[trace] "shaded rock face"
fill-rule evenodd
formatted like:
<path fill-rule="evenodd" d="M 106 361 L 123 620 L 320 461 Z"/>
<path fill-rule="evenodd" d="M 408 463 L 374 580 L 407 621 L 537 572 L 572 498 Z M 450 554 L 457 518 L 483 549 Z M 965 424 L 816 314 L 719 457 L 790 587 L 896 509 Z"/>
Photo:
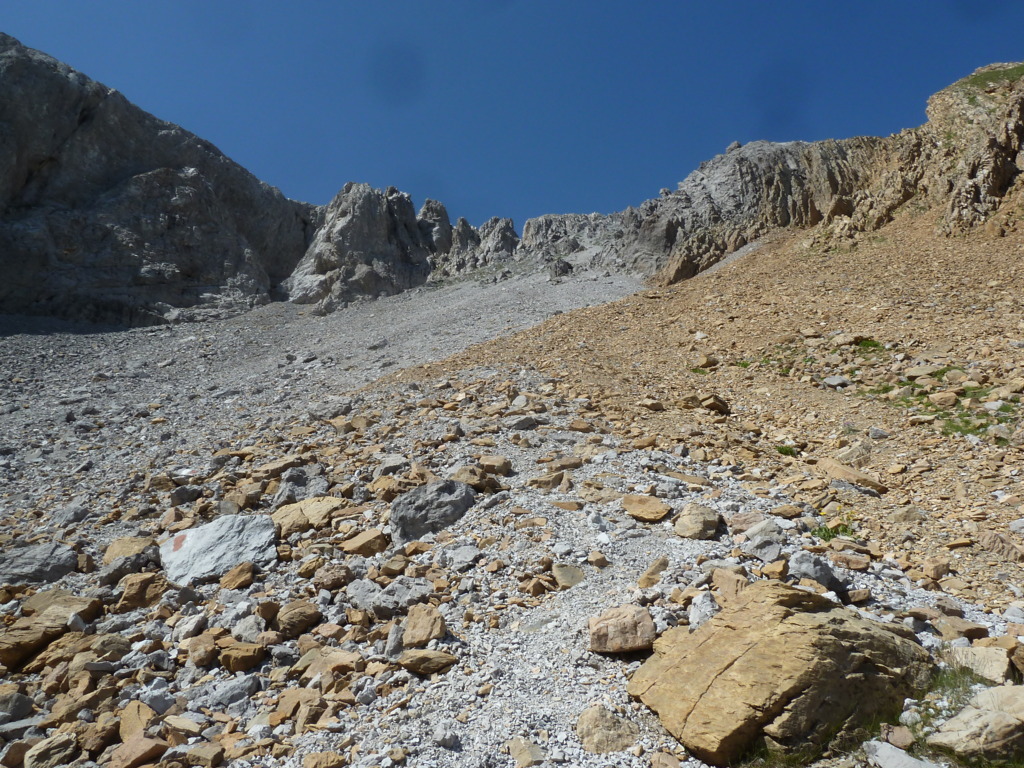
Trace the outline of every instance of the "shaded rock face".
<path fill-rule="evenodd" d="M 315 207 L 289 200 L 223 155 L 213 145 L 132 105 L 119 93 L 5 35 L 0 35 L 0 262 L 6 279 L 0 287 L 0 312 L 62 315 L 79 319 L 135 324 L 161 322 L 177 308 L 194 306 L 241 310 L 269 300 L 276 285 L 288 276 L 305 251 L 317 214 Z"/>
<path fill-rule="evenodd" d="M 837 733 L 841 737 L 860 724 L 899 711 L 904 699 L 927 682 L 930 666 L 928 653 L 920 646 L 820 596 L 777 582 L 756 582 L 696 632 L 673 631 L 655 642 L 655 655 L 645 662 L 630 681 L 628 692 L 656 711 L 663 725 L 697 757 L 714 765 L 730 765 L 759 742 L 778 752 L 821 747 Z"/>

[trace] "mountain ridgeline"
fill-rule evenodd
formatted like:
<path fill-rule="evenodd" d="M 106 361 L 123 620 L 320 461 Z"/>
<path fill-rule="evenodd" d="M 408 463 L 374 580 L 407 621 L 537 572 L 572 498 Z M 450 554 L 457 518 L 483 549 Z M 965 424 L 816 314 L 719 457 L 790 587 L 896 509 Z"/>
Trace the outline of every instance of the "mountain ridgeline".
<path fill-rule="evenodd" d="M 734 144 L 689 175 L 676 189 L 615 214 L 547 215 L 526 221 L 520 239 L 510 219 L 493 218 L 476 229 L 460 218 L 453 225 L 443 204 L 428 199 L 417 212 L 408 194 L 349 182 L 326 207 L 290 200 L 199 138 L 136 107 L 119 93 L 0 33 L 0 265 L 6 278 L 0 286 L 0 312 L 140 325 L 237 312 L 271 301 L 288 300 L 329 312 L 353 300 L 392 294 L 433 281 L 490 269 L 533 269 L 562 259 L 579 266 L 631 272 L 663 284 L 691 277 L 743 246 L 779 228 L 819 227 L 818 238 L 849 240 L 885 225 L 904 205 L 938 213 L 937 226 L 948 236 L 985 223 L 1003 233 L 1016 227 L 1024 129 L 1024 65 L 1003 64 L 987 66 L 930 98 L 927 124 L 889 137 L 803 142 Z"/>

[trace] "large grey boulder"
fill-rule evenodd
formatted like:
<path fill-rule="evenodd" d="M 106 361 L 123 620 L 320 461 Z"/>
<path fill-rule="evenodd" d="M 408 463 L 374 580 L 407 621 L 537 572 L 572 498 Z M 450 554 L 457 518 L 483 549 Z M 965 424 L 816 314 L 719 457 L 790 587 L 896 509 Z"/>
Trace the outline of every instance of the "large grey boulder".
<path fill-rule="evenodd" d="M 290 200 L 223 155 L 216 147 L 177 126 L 150 115 L 112 89 L 0 33 L 0 271 L 0 312 L 63 315 L 71 318 L 132 324 L 160 323 L 178 309 L 196 306 L 239 310 L 267 301 L 304 253 L 319 213 L 315 207 Z"/>
<path fill-rule="evenodd" d="M 54 582 L 77 568 L 77 552 L 65 545 L 51 542 L 15 549 L 7 549 L 0 560 L 0 584 L 29 584 Z"/>
<path fill-rule="evenodd" d="M 392 504 L 390 519 L 393 542 L 399 546 L 444 529 L 461 518 L 474 503 L 476 494 L 471 486 L 451 479 L 428 484 L 412 490 L 397 498 Z"/>
<path fill-rule="evenodd" d="M 250 561 L 263 568 L 276 561 L 276 533 L 273 519 L 266 515 L 224 515 L 205 525 L 185 530 L 163 543 L 160 548 L 160 559 L 169 579 L 176 584 L 187 585 L 220 577 L 242 562 Z"/>

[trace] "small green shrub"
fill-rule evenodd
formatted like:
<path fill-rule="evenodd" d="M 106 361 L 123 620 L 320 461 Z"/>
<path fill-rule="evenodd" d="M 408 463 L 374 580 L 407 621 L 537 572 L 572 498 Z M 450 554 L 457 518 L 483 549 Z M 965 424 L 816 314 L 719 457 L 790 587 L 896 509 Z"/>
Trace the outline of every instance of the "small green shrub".
<path fill-rule="evenodd" d="M 785 445 L 776 445 L 775 448 L 778 453 L 785 456 L 794 457 L 798 454 L 798 450 L 795 446 Z"/>
<path fill-rule="evenodd" d="M 854 533 L 853 529 L 845 523 L 843 523 L 833 528 L 823 525 L 813 530 L 811 534 L 825 541 L 830 541 L 838 536 L 852 536 Z"/>

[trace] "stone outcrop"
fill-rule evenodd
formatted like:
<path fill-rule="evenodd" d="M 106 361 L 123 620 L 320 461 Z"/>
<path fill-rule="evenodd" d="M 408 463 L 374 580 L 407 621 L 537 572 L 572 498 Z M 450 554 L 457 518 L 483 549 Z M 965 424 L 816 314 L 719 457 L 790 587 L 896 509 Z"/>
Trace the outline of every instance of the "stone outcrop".
<path fill-rule="evenodd" d="M 0 288 L 0 312 L 46 314 L 138 325 L 163 321 L 180 307 L 209 307 L 238 310 L 269 301 L 278 283 L 290 274 L 304 253 L 318 215 L 314 206 L 292 201 L 223 155 L 216 147 L 177 126 L 157 119 L 129 102 L 123 95 L 0 33 L 0 260 L 5 278 Z"/>
<path fill-rule="evenodd" d="M 642 665 L 629 683 L 629 693 L 655 710 L 664 726 L 698 758 L 716 765 L 729 765 L 760 741 L 773 750 L 790 751 L 823 746 L 835 734 L 843 735 L 859 724 L 899 711 L 904 699 L 928 680 L 929 654 L 918 645 L 818 595 L 777 582 L 758 582 L 748 587 L 720 613 L 693 634 L 681 629 L 664 634 L 655 644 L 655 655 Z"/>
<path fill-rule="evenodd" d="M 913 200 L 918 210 L 940 209 L 939 231 L 949 236 L 987 222 L 1000 234 L 1018 227 L 1012 214 L 997 215 L 1006 197 L 1018 194 L 1019 157 L 1024 129 L 1024 66 L 998 63 L 981 69 L 930 98 L 927 124 L 886 138 L 860 137 L 838 141 L 773 143 L 762 141 L 731 145 L 726 152 L 705 162 L 672 191 L 621 212 L 605 216 L 544 216 L 525 222 L 521 258 L 583 254 L 591 264 L 630 270 L 669 284 L 692 276 L 775 229 L 824 226 L 815 238 L 819 243 L 851 242 L 859 232 L 874 231 L 890 221 L 899 209 Z"/>
<path fill-rule="evenodd" d="M 459 219 L 452 233 L 451 244 L 448 251 L 438 251 L 433 263 L 435 277 L 450 277 L 488 267 L 510 262 L 515 256 L 521 240 L 515 230 L 513 220 L 506 218 L 493 217 L 482 224 L 478 231 L 463 218 Z"/>
<path fill-rule="evenodd" d="M 357 297 L 390 295 L 424 283 L 431 270 L 429 257 L 437 241 L 443 244 L 447 240 L 444 230 L 447 214 L 442 206 L 435 204 L 429 212 L 434 219 L 425 219 L 421 228 L 409 196 L 392 187 L 383 192 L 364 184 L 349 183 L 326 207 L 323 224 L 318 230 L 308 250 L 284 286 L 289 296 L 294 303 L 318 303 L 323 311 L 329 311 Z"/>

